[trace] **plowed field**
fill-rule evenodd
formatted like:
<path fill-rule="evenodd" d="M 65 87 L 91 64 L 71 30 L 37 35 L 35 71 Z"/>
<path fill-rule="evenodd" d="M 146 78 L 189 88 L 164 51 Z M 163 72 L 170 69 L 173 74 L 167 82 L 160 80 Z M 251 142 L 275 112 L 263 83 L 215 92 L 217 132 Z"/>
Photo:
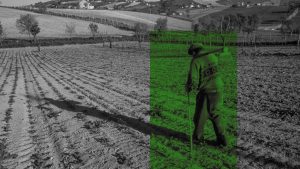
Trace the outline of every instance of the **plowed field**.
<path fill-rule="evenodd" d="M 136 43 L 129 48 L 116 47 L 112 49 L 96 45 L 75 45 L 56 47 L 44 47 L 41 52 L 36 52 L 36 48 L 0 49 L 0 168 L 51 168 L 55 169 L 60 168 L 149 168 L 150 146 L 150 134 L 156 129 L 154 125 L 149 124 L 150 114 L 150 93 L 149 89 L 150 77 L 149 65 L 150 61 L 148 44 L 143 44 L 143 50 L 138 49 Z M 226 159 L 222 154 L 238 152 L 238 168 L 299 168 L 300 154 L 299 142 L 300 138 L 299 116 L 300 90 L 299 86 L 300 76 L 300 55 L 299 50 L 293 47 L 259 47 L 255 52 L 253 48 L 239 49 L 237 58 L 238 74 L 238 120 L 237 147 L 233 147 L 233 151 L 219 149 L 217 154 L 211 154 L 206 163 L 212 168 L 220 165 L 228 168 L 225 161 L 216 161 L 216 159 Z M 187 115 L 179 114 L 187 112 L 179 110 L 171 116 L 163 115 L 164 120 L 174 123 L 176 119 Z M 171 149 L 175 155 L 184 161 L 189 149 Z M 151 151 L 157 152 L 167 160 L 175 160 L 166 156 L 170 151 L 157 150 L 162 147 L 151 147 Z M 162 161 L 158 167 L 165 163 L 176 163 L 176 161 Z M 207 148 L 197 146 L 194 150 L 201 150 Z M 167 143 L 173 143 L 171 136 Z M 207 151 L 215 148 L 210 146 Z M 188 147 L 185 142 L 181 145 Z M 178 125 L 179 132 L 182 126 Z M 225 104 L 231 103 L 229 99 Z M 182 124 L 188 124 L 187 120 Z"/>
<path fill-rule="evenodd" d="M 148 85 L 149 81 L 148 65 L 149 61 L 147 52 L 133 49 L 123 50 L 105 48 L 95 45 L 85 46 L 51 47 L 43 49 L 39 54 L 32 48 L 0 50 L 0 95 L 0 118 L 1 122 L 0 137 L 0 166 L 7 168 L 76 168 L 80 167 L 85 168 L 143 168 L 148 166 L 149 146 L 149 137 L 140 126 L 149 120 L 149 116 L 145 115 L 149 108 L 149 89 Z"/>

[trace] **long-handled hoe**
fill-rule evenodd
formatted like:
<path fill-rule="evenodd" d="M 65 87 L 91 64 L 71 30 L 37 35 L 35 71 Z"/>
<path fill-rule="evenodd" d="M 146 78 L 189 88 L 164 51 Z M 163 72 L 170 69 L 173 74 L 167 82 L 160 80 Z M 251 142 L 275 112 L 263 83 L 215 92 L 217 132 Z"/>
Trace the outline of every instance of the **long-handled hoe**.
<path fill-rule="evenodd" d="M 192 130 L 192 125 L 190 111 L 190 96 L 188 92 L 188 112 L 189 124 L 189 128 L 190 142 L 190 154 L 189 159 L 191 162 L 192 158 L 193 143 Z M 191 164 L 190 164 L 191 166 L 193 165 Z"/>

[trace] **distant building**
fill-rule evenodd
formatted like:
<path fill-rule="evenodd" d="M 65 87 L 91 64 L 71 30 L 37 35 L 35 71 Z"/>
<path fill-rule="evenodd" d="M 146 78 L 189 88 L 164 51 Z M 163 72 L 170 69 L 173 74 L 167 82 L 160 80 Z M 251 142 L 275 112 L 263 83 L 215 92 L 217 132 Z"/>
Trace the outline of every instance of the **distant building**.
<path fill-rule="evenodd" d="M 79 8 L 81 9 L 85 8 L 87 3 L 89 3 L 85 0 L 81 0 L 79 3 Z"/>
<path fill-rule="evenodd" d="M 183 12 L 173 12 L 172 15 L 175 16 L 182 16 L 183 14 Z"/>
<path fill-rule="evenodd" d="M 242 1 L 243 2 L 237 2 L 237 6 L 239 7 L 243 7 L 247 4 L 246 3 Z"/>
<path fill-rule="evenodd" d="M 82 9 L 94 9 L 94 5 L 93 7 L 89 2 L 85 0 L 81 0 L 79 3 L 79 8 Z"/>

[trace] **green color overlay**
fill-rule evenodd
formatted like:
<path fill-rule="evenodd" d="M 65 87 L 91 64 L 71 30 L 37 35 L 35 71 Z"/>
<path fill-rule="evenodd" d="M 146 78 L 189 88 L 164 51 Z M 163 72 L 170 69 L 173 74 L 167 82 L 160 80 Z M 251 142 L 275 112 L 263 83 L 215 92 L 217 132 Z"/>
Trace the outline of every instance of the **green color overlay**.
<path fill-rule="evenodd" d="M 152 169 L 160 169 L 208 168 L 217 169 L 236 168 L 237 160 L 237 156 L 235 149 L 237 138 L 237 69 L 236 46 L 231 46 L 236 40 L 236 34 L 196 34 L 192 32 L 182 32 L 168 31 L 166 32 L 152 32 L 150 44 L 150 111 L 151 115 L 150 122 L 152 125 L 157 126 L 157 132 L 152 133 L 150 143 L 150 165 Z M 222 109 L 222 123 L 226 129 L 225 133 L 228 140 L 228 146 L 223 148 L 212 145 L 216 139 L 212 124 L 208 119 L 204 133 L 205 143 L 201 145 L 193 144 L 192 153 L 190 150 L 190 121 L 194 115 L 196 90 L 191 95 L 188 103 L 188 97 L 185 91 L 185 84 L 191 59 L 187 52 L 190 42 L 194 44 L 202 44 L 207 52 L 224 46 L 229 50 L 217 54 L 219 61 L 219 71 L 224 83 L 224 106 Z M 192 122 L 192 131 L 195 125 Z"/>

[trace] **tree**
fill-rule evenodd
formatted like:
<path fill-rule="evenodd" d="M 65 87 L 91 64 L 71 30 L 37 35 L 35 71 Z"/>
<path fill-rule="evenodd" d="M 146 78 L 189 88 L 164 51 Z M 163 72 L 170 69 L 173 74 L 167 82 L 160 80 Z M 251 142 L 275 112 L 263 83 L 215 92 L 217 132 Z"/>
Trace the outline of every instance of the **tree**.
<path fill-rule="evenodd" d="M 300 45 L 300 25 L 298 21 L 297 23 L 297 19 L 293 18 L 295 19 L 293 19 L 289 21 L 290 23 L 290 29 L 294 32 L 298 34 L 297 46 L 299 47 Z"/>
<path fill-rule="evenodd" d="M 160 12 L 164 12 L 168 15 L 170 15 L 173 7 L 173 0 L 160 0 Z"/>
<path fill-rule="evenodd" d="M 47 11 L 47 10 L 46 6 L 42 5 L 44 6 L 40 6 L 38 9 L 38 12 L 41 13 L 46 13 Z"/>
<path fill-rule="evenodd" d="M 143 42 L 145 37 L 147 34 L 148 30 L 148 26 L 146 24 L 140 23 L 136 23 L 134 27 L 135 32 L 135 36 L 138 42 L 139 42 L 139 46 L 141 49 L 141 42 Z"/>
<path fill-rule="evenodd" d="M 206 17 L 204 18 L 200 18 L 199 20 L 199 24 L 200 24 L 202 29 L 201 29 L 203 33 L 208 34 L 212 32 L 217 32 L 218 30 L 218 22 L 216 21 L 217 20 L 211 17 Z"/>
<path fill-rule="evenodd" d="M 281 17 L 281 23 L 280 32 L 283 36 L 284 34 L 284 40 L 286 44 L 287 40 L 287 34 L 289 31 L 290 29 L 291 31 L 291 26 L 292 22 L 291 24 L 290 20 L 286 20 L 286 19 L 285 17 Z"/>
<path fill-rule="evenodd" d="M 227 20 L 226 31 L 228 32 L 232 32 L 237 30 L 238 26 L 238 19 L 236 15 L 233 15 L 231 14 L 227 16 L 228 19 Z"/>
<path fill-rule="evenodd" d="M 2 45 L 2 43 L 5 37 L 5 34 L 4 29 L 1 22 L 0 23 L 0 45 Z"/>
<path fill-rule="evenodd" d="M 36 42 L 36 37 L 39 32 L 40 34 L 40 28 L 37 22 L 36 24 L 31 27 L 30 32 L 34 39 L 34 42 Z"/>
<path fill-rule="evenodd" d="M 94 39 L 95 39 L 95 38 L 98 33 L 98 25 L 93 23 L 90 23 L 89 26 L 90 31 Z"/>
<path fill-rule="evenodd" d="M 162 31 L 167 30 L 167 22 L 168 22 L 167 18 L 158 18 L 154 27 L 155 30 Z"/>
<path fill-rule="evenodd" d="M 0 20 L 0 36 L 4 33 L 4 29 Z"/>
<path fill-rule="evenodd" d="M 299 48 L 300 44 L 300 26 L 299 24 L 297 30 L 298 34 L 298 38 L 297 45 Z"/>
<path fill-rule="evenodd" d="M 76 27 L 74 23 L 68 23 L 70 24 L 66 24 L 65 34 L 66 32 L 68 34 L 71 39 L 72 35 L 76 33 L 76 29 L 75 31 Z"/>
<path fill-rule="evenodd" d="M 255 31 L 255 29 L 256 31 L 258 27 L 260 22 L 260 18 L 255 14 L 249 16 L 248 17 L 247 15 L 244 26 L 243 27 L 243 32 L 246 32 L 247 34 L 247 39 L 249 39 L 249 35 Z M 255 40 L 255 35 L 254 38 Z"/>
<path fill-rule="evenodd" d="M 40 45 L 41 44 L 37 43 L 37 38 L 36 37 L 39 32 L 40 34 L 40 28 L 37 22 L 36 24 L 32 26 L 30 31 L 34 38 L 34 41 L 38 48 L 38 51 L 40 51 Z"/>
<path fill-rule="evenodd" d="M 256 30 L 258 27 L 260 23 L 260 19 L 257 14 L 253 14 L 251 17 L 252 21 L 252 26 L 253 30 Z"/>
<path fill-rule="evenodd" d="M 109 48 L 112 48 L 112 44 L 113 38 L 112 36 L 108 36 L 109 44 Z"/>
<path fill-rule="evenodd" d="M 190 18 L 190 9 L 188 8 L 184 11 L 186 11 L 186 14 L 187 18 Z"/>
<path fill-rule="evenodd" d="M 294 11 L 297 7 L 299 7 L 295 2 L 291 2 L 291 0 L 288 5 L 288 11 L 290 12 Z"/>
<path fill-rule="evenodd" d="M 32 26 L 37 25 L 35 24 L 39 24 L 38 23 L 34 16 L 30 14 L 25 14 L 27 15 L 21 15 L 19 19 L 17 19 L 16 24 L 16 25 L 19 30 L 21 34 L 27 34 L 29 37 L 30 39 L 31 34 L 31 30 Z"/>
<path fill-rule="evenodd" d="M 237 25 L 239 32 L 241 32 L 246 23 L 246 18 L 243 14 L 239 13 L 237 13 Z"/>
<path fill-rule="evenodd" d="M 197 34 L 199 31 L 199 25 L 200 24 L 196 23 L 192 25 L 192 29 L 195 34 Z"/>

